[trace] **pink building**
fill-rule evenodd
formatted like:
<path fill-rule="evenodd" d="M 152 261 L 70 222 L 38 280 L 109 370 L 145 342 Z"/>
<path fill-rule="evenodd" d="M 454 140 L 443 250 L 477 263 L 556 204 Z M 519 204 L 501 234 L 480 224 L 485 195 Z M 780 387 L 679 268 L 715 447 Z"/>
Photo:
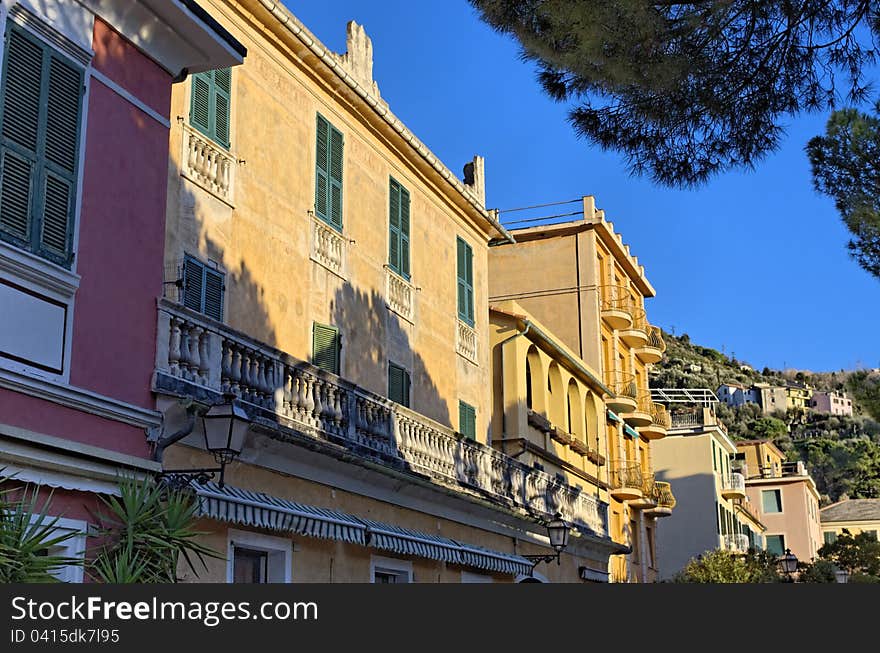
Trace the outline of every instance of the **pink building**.
<path fill-rule="evenodd" d="M 852 416 L 853 412 L 852 399 L 847 396 L 845 392 L 837 391 L 826 392 L 818 391 L 814 391 L 812 395 L 810 406 L 813 411 L 820 412 L 829 413 L 833 415 L 839 415 Z"/>
<path fill-rule="evenodd" d="M 162 422 L 149 387 L 155 359 L 157 297 L 162 295 L 171 86 L 191 73 L 242 63 L 245 49 L 192 0 L 0 0 L 0 28 L 5 40 L 0 55 L 0 468 L 20 479 L 54 487 L 52 510 L 72 529 L 82 531 L 96 492 L 113 492 L 118 471 L 151 474 L 160 467 L 151 460 L 146 436 Z"/>

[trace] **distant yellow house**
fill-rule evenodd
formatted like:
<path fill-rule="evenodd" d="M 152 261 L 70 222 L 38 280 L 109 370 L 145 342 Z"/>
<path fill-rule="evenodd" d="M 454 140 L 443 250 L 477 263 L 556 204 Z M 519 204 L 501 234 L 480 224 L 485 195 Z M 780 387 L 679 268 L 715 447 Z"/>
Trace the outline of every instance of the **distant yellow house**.
<path fill-rule="evenodd" d="M 823 543 L 831 543 L 845 530 L 854 535 L 861 533 L 872 534 L 876 540 L 880 534 L 880 499 L 846 499 L 820 509 L 820 518 L 823 537 Z"/>
<path fill-rule="evenodd" d="M 630 548 L 628 554 L 612 557 L 610 573 L 614 582 L 650 582 L 658 579 L 656 540 L 657 520 L 672 513 L 674 488 L 655 479 L 650 443 L 665 436 L 670 423 L 666 408 L 652 401 L 648 385 L 648 367 L 661 359 L 666 348 L 658 328 L 648 323 L 644 300 L 655 295 L 642 267 L 596 205 L 591 195 L 582 199 L 582 220 L 510 230 L 516 243 L 499 242 L 489 250 L 489 302 L 496 307 L 513 300 L 528 315 L 535 316 L 556 341 L 563 344 L 604 385 L 604 416 L 597 415 L 597 431 L 605 434 L 605 465 L 598 473 L 600 482 L 607 483 L 610 506 L 610 529 L 613 540 Z M 560 361 L 547 359 L 533 364 L 548 375 L 550 405 L 537 404 L 536 384 L 544 388 L 544 377 L 532 378 L 532 409 L 564 428 L 569 403 L 579 413 L 581 388 L 576 381 L 569 397 Z M 595 395 L 597 413 L 603 409 Z M 593 438 L 589 428 L 582 435 Z"/>

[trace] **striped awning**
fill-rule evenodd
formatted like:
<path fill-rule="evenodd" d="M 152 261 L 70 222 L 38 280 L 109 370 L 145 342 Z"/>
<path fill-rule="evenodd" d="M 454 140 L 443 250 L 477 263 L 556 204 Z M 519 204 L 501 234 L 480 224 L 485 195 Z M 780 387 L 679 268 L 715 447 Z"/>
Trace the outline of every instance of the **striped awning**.
<path fill-rule="evenodd" d="M 579 569 L 579 575 L 582 580 L 605 583 L 609 582 L 609 575 L 607 571 L 599 571 L 582 565 Z"/>
<path fill-rule="evenodd" d="M 366 545 L 366 526 L 355 517 L 340 512 L 297 503 L 262 493 L 254 492 L 226 485 L 222 489 L 215 483 L 211 482 L 194 486 L 198 499 L 198 515 L 227 522 L 327 539 L 333 539 L 362 545 Z"/>
<path fill-rule="evenodd" d="M 624 432 L 634 438 L 638 439 L 639 435 L 637 431 L 635 431 L 632 427 L 627 424 L 624 424 Z"/>
<path fill-rule="evenodd" d="M 622 422 L 622 419 L 615 413 L 609 409 L 607 409 L 607 417 L 613 421 L 618 422 Z"/>
<path fill-rule="evenodd" d="M 231 523 L 315 537 L 340 540 L 398 554 L 420 557 L 498 573 L 529 575 L 533 564 L 526 558 L 431 534 L 327 509 L 301 504 L 262 493 L 254 492 L 226 485 L 222 489 L 214 481 L 200 485 L 193 485 L 198 499 L 198 515 Z"/>
<path fill-rule="evenodd" d="M 378 549 L 447 562 L 458 563 L 460 558 L 458 543 L 450 539 L 395 526 L 364 519 L 359 519 L 368 527 L 368 545 Z"/>

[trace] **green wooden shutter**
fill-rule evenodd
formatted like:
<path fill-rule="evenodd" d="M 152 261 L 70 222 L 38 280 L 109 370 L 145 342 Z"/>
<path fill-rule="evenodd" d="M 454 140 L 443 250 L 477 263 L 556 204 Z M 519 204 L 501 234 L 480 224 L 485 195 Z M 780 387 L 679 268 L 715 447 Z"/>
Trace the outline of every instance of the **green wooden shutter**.
<path fill-rule="evenodd" d="M 0 116 L 2 143 L 0 147 L 0 236 L 62 265 L 69 266 L 72 259 L 72 236 L 75 211 L 83 82 L 83 69 L 12 23 L 7 23 L 2 78 Z"/>
<path fill-rule="evenodd" d="M 338 229 L 342 230 L 342 216 L 343 160 L 344 155 L 343 150 L 343 138 L 342 133 L 330 126 L 330 154 L 329 177 L 330 209 L 329 213 L 330 223 Z"/>
<path fill-rule="evenodd" d="M 329 223 L 328 211 L 329 203 L 329 194 L 328 190 L 329 176 L 329 135 L 330 125 L 322 116 L 318 115 L 316 133 L 316 179 L 315 210 L 317 217 Z"/>
<path fill-rule="evenodd" d="M 190 124 L 195 128 L 225 148 L 229 147 L 231 108 L 231 68 L 226 68 L 198 73 L 193 76 L 191 99 Z"/>
<path fill-rule="evenodd" d="M 473 286 L 472 249 L 463 239 L 457 238 L 457 279 L 458 313 L 459 318 L 471 326 L 474 324 Z"/>
<path fill-rule="evenodd" d="M 408 407 L 410 402 L 410 375 L 404 368 L 389 362 L 388 367 L 388 395 L 389 399 L 403 405 Z"/>
<path fill-rule="evenodd" d="M 184 264 L 184 274 L 183 303 L 186 307 L 199 312 L 202 312 L 203 303 L 202 302 L 204 286 L 204 266 L 198 261 L 190 257 L 186 257 Z"/>
<path fill-rule="evenodd" d="M 398 182 L 391 177 L 389 187 L 390 204 L 389 211 L 389 267 L 406 279 L 410 279 L 410 193 Z"/>
<path fill-rule="evenodd" d="M 204 300 L 202 312 L 206 315 L 218 321 L 223 321 L 224 275 L 211 269 L 205 268 L 204 289 Z"/>
<path fill-rule="evenodd" d="M 340 340 L 338 331 L 335 327 L 313 323 L 313 358 L 312 363 L 319 367 L 335 374 L 339 374 L 339 362 Z"/>
<path fill-rule="evenodd" d="M 400 200 L 400 272 L 406 279 L 410 279 L 410 197 L 409 193 L 405 188 L 401 187 Z"/>
<path fill-rule="evenodd" d="M 476 439 L 476 413 L 475 408 L 460 400 L 459 405 L 459 432 L 467 438 L 472 439 Z"/>

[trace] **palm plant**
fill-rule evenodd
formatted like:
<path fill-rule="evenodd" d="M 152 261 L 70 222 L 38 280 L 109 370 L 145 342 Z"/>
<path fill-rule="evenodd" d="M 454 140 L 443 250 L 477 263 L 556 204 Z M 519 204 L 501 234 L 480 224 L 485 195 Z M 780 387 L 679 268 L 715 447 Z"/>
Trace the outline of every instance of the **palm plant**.
<path fill-rule="evenodd" d="M 100 543 L 96 557 L 88 566 L 89 575 L 97 581 L 108 583 L 159 583 L 176 582 L 178 566 L 182 558 L 197 577 L 196 561 L 206 569 L 206 558 L 223 558 L 219 554 L 197 540 L 206 533 L 193 529 L 197 506 L 190 491 L 170 488 L 150 480 L 139 480 L 129 477 L 119 479 L 120 496 L 99 497 L 102 505 L 94 517 L 99 526 L 95 534 Z"/>
<path fill-rule="evenodd" d="M 0 470 L 0 525 L 0 583 L 46 583 L 59 582 L 54 574 L 69 565 L 82 565 L 82 558 L 51 554 L 52 549 L 67 542 L 80 533 L 59 527 L 59 517 L 49 517 L 48 510 L 52 496 L 51 490 L 41 501 L 39 485 L 8 486 L 8 482 L 14 477 L 6 475 Z"/>

